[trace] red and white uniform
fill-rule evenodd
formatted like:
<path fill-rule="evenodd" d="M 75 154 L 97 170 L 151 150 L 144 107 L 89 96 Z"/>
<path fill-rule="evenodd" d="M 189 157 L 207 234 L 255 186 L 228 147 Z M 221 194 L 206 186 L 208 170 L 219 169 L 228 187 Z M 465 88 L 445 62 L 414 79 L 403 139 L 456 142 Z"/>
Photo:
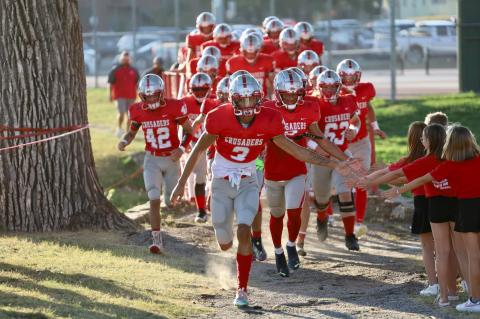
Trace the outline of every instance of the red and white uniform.
<path fill-rule="evenodd" d="M 301 136 L 307 132 L 310 125 L 319 120 L 320 116 L 318 106 L 316 103 L 305 101 L 303 105 L 299 105 L 292 111 L 288 111 L 285 107 L 277 105 L 275 101 L 269 101 L 262 104 L 263 106 L 277 110 L 281 113 L 284 121 L 285 135 L 301 146 L 306 147 L 307 139 Z M 305 163 L 298 160 L 278 147 L 271 140 L 267 145 L 265 160 L 265 177 L 267 180 L 280 181 L 287 181 L 298 175 L 306 175 L 307 171 Z"/>
<path fill-rule="evenodd" d="M 262 48 L 260 52 L 266 54 L 270 55 L 274 52 L 280 49 L 279 45 L 274 43 L 272 40 L 267 37 L 264 37 L 264 42 Z"/>
<path fill-rule="evenodd" d="M 279 49 L 271 54 L 271 57 L 274 59 L 275 63 L 275 71 L 278 72 L 285 69 L 292 67 L 296 67 L 297 65 L 297 60 L 298 54 L 296 54 L 293 58 L 286 52 L 281 49 Z"/>
<path fill-rule="evenodd" d="M 319 104 L 321 116 L 320 120 L 318 123 L 320 128 L 328 139 L 343 151 L 345 151 L 348 147 L 348 141 L 345 136 L 345 132 L 349 127 L 351 120 L 357 112 L 358 109 L 355 97 L 352 95 L 341 95 L 337 97 L 337 102 L 335 105 L 321 99 L 319 99 Z"/>
<path fill-rule="evenodd" d="M 317 53 L 320 58 L 323 54 L 324 50 L 324 47 L 323 42 L 320 41 L 316 39 L 312 38 L 308 43 L 304 43 L 303 41 L 300 41 L 300 52 L 302 52 L 306 50 L 312 50 Z"/>
<path fill-rule="evenodd" d="M 220 50 L 221 54 L 222 60 L 226 61 L 233 56 L 239 53 L 240 43 L 237 41 L 231 41 L 229 45 L 224 47 L 222 47 L 219 43 L 214 40 L 204 42 L 201 46 L 202 50 L 207 47 L 210 46 L 214 46 L 218 48 Z"/>
<path fill-rule="evenodd" d="M 146 145 L 145 150 L 153 154 L 161 156 L 169 156 L 168 154 L 179 147 L 180 143 L 178 136 L 178 125 L 182 125 L 187 119 L 187 107 L 183 101 L 171 99 L 165 99 L 166 105 L 153 110 L 146 109 L 143 102 L 134 103 L 129 108 L 129 119 L 133 122 L 141 124 L 143 131 Z"/>
<path fill-rule="evenodd" d="M 191 57 L 200 57 L 201 55 L 202 50 L 201 49 L 201 45 L 205 42 L 212 40 L 212 36 L 206 37 L 203 35 L 199 33 L 194 33 L 196 34 L 188 34 L 186 37 L 186 44 L 187 48 L 192 49 L 195 55 Z"/>
<path fill-rule="evenodd" d="M 212 109 L 219 105 L 219 101 L 215 99 L 210 98 L 206 98 L 203 103 L 198 102 L 193 95 L 186 95 L 182 100 L 187 107 L 188 117 L 192 123 L 198 116 L 198 115 L 202 114 L 202 107 L 205 109 Z M 192 140 L 194 143 L 198 140 L 203 132 L 202 126 L 194 127 L 194 132 Z"/>
<path fill-rule="evenodd" d="M 189 61 L 188 75 L 187 73 L 187 75 L 189 79 L 195 74 L 197 73 L 197 69 L 198 61 L 201 59 L 199 58 L 194 58 Z M 225 75 L 226 77 L 226 66 L 225 68 L 226 61 L 222 59 L 221 60 L 219 64 L 218 77 L 223 78 Z"/>
<path fill-rule="evenodd" d="M 254 64 L 250 64 L 243 55 L 236 55 L 231 58 L 227 61 L 226 66 L 227 71 L 230 75 L 237 71 L 242 70 L 248 71 L 259 83 L 262 87 L 265 95 L 267 92 L 267 88 L 266 83 L 270 73 L 274 72 L 274 65 L 271 57 L 265 54 L 259 53 L 256 60 L 255 60 Z"/>
<path fill-rule="evenodd" d="M 355 91 L 355 95 L 357 102 L 357 106 L 359 111 L 358 115 L 359 115 L 361 125 L 358 133 L 355 138 L 351 142 L 352 144 L 368 136 L 367 122 L 368 110 L 368 103 L 376 96 L 376 92 L 373 84 L 369 82 L 360 83 L 356 86 Z"/>

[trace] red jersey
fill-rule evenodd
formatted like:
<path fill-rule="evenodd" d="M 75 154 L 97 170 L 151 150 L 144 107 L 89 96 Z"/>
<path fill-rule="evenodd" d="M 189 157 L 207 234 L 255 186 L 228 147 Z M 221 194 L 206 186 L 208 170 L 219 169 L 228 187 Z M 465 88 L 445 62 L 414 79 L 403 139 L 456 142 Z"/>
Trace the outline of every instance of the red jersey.
<path fill-rule="evenodd" d="M 125 65 L 119 64 L 114 66 L 108 75 L 108 82 L 111 86 L 112 94 L 112 99 L 116 100 L 120 98 L 129 99 L 135 100 L 137 96 L 137 83 L 139 79 L 139 75 L 137 70 L 129 65 Z"/>
<path fill-rule="evenodd" d="M 305 42 L 300 41 L 300 52 L 302 52 L 306 50 L 312 50 L 317 53 L 320 59 L 323 54 L 324 48 L 323 42 L 320 41 L 316 39 L 312 38 L 308 43 L 303 43 Z"/>
<path fill-rule="evenodd" d="M 444 161 L 431 172 L 431 174 L 435 181 L 441 183 L 446 180 L 447 180 L 454 190 L 457 198 L 462 199 L 467 199 L 480 198 L 480 188 L 477 181 L 480 179 L 480 157 L 477 156 L 476 158 L 463 161 Z"/>
<path fill-rule="evenodd" d="M 428 155 L 418 159 L 413 162 L 406 165 L 402 169 L 409 182 L 425 175 L 433 171 L 436 167 L 442 163 L 433 155 Z M 456 195 L 453 190 L 447 179 L 444 179 L 438 182 L 435 181 L 424 185 L 425 193 L 427 198 L 436 196 L 455 197 Z"/>
<path fill-rule="evenodd" d="M 223 157 L 229 161 L 240 163 L 248 163 L 254 161 L 264 149 L 266 143 L 272 138 L 284 134 L 283 120 L 281 114 L 277 111 L 269 108 L 261 107 L 260 113 L 256 115 L 252 123 L 247 128 L 243 127 L 234 114 L 233 106 L 228 102 L 210 112 L 207 115 L 205 127 L 208 134 L 216 135 L 218 136 L 215 143 L 216 151 Z"/>
<path fill-rule="evenodd" d="M 272 40 L 267 37 L 266 39 L 264 36 L 264 42 L 262 48 L 260 52 L 266 54 L 270 55 L 274 52 L 280 49 L 279 45 L 274 43 Z"/>
<path fill-rule="evenodd" d="M 267 88 L 266 83 L 270 73 L 274 72 L 274 65 L 271 57 L 265 54 L 259 53 L 255 62 L 251 64 L 247 61 L 243 55 L 236 55 L 231 58 L 227 61 L 226 66 L 227 71 L 230 75 L 237 71 L 242 70 L 248 71 L 257 80 L 262 87 L 265 95 L 267 92 Z"/>
<path fill-rule="evenodd" d="M 299 105 L 292 111 L 288 111 L 285 107 L 277 105 L 275 101 L 269 101 L 262 104 L 264 106 L 278 111 L 282 114 L 284 122 L 285 135 L 301 146 L 305 147 L 307 142 L 303 134 L 307 132 L 310 125 L 320 119 L 318 105 L 312 102 L 305 101 L 303 105 Z M 266 148 L 265 163 L 265 178 L 269 180 L 278 181 L 286 181 L 303 174 L 307 174 L 306 166 L 304 162 L 298 160 L 291 155 L 285 152 L 271 141 L 269 141 Z"/>
<path fill-rule="evenodd" d="M 343 151 L 345 151 L 348 147 L 348 141 L 345 137 L 345 133 L 349 126 L 351 120 L 358 110 L 355 98 L 353 95 L 341 95 L 337 97 L 337 102 L 335 105 L 322 99 L 318 99 L 321 116 L 320 120 L 318 123 L 320 128 L 328 139 Z"/>
<path fill-rule="evenodd" d="M 296 67 L 297 65 L 297 60 L 298 54 L 296 54 L 293 58 L 286 52 L 281 49 L 279 49 L 271 54 L 271 57 L 274 59 L 275 63 L 275 71 L 278 72 L 285 69 L 292 67 Z"/>
<path fill-rule="evenodd" d="M 240 43 L 237 41 L 231 41 L 231 42 L 228 46 L 224 47 L 222 47 L 219 43 L 214 40 L 204 42 L 201 46 L 202 51 L 205 48 L 209 46 L 214 46 L 218 48 L 220 50 L 222 59 L 225 61 L 232 57 L 233 56 L 239 53 Z"/>
<path fill-rule="evenodd" d="M 408 165 L 405 158 L 403 158 L 398 161 L 389 165 L 388 168 L 389 171 L 394 171 L 400 169 L 406 165 Z M 422 186 L 419 187 L 412 190 L 412 194 L 415 196 L 425 196 L 425 188 Z"/>
<path fill-rule="evenodd" d="M 375 97 L 376 93 L 375 89 L 372 83 L 368 82 L 363 83 L 359 83 L 355 89 L 355 96 L 357 101 L 357 105 L 359 112 L 359 116 L 361 124 L 359 132 L 351 142 L 354 143 L 368 136 L 367 122 L 368 110 L 368 103 Z"/>
<path fill-rule="evenodd" d="M 169 152 L 178 148 L 180 144 L 178 136 L 178 125 L 182 125 L 187 119 L 187 108 L 183 101 L 172 99 L 165 99 L 166 105 L 153 110 L 144 109 L 144 102 L 133 103 L 129 108 L 129 119 L 133 122 L 141 124 L 144 134 L 146 146 L 144 150 L 152 152 Z"/>
<path fill-rule="evenodd" d="M 198 33 L 196 34 L 188 34 L 186 37 L 186 46 L 191 49 L 192 49 L 194 54 L 191 58 L 194 57 L 200 57 L 201 55 L 201 45 L 205 42 L 212 40 L 212 37 L 206 37 L 203 35 Z"/>

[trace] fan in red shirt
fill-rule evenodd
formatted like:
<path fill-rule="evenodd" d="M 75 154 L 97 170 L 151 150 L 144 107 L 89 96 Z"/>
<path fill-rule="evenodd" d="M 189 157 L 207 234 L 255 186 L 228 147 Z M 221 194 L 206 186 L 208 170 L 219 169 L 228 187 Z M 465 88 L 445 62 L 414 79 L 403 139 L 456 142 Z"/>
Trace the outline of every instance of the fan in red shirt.
<path fill-rule="evenodd" d="M 232 41 L 232 28 L 228 24 L 222 23 L 217 25 L 213 31 L 213 40 L 207 41 L 202 44 L 202 49 L 203 49 L 209 46 L 214 46 L 220 49 L 221 54 L 221 58 L 223 61 L 223 63 L 234 55 L 238 53 L 240 45 L 239 41 Z"/>
<path fill-rule="evenodd" d="M 280 49 L 272 53 L 271 55 L 275 61 L 275 68 L 276 72 L 291 67 L 297 66 L 297 59 L 299 51 L 299 35 L 293 28 L 289 27 L 284 29 L 280 34 L 279 40 L 280 42 Z"/>
<path fill-rule="evenodd" d="M 179 159 L 182 154 L 187 143 L 188 138 L 183 139 L 181 146 L 178 136 L 178 127 L 182 126 L 185 133 L 192 134 L 192 128 L 187 119 L 187 108 L 182 101 L 164 98 L 164 92 L 165 88 L 163 80 L 158 75 L 148 74 L 143 77 L 139 84 L 139 95 L 142 101 L 131 105 L 129 109 L 129 115 L 131 122 L 130 128 L 118 145 L 118 149 L 122 151 L 132 142 L 141 126 L 142 127 L 145 139 L 144 181 L 150 204 L 150 219 L 153 242 L 149 248 L 152 253 L 162 253 L 163 249 L 162 237 L 160 230 L 160 205 L 161 189 L 165 190 L 165 203 L 171 208 L 170 195 L 178 179 L 180 170 Z"/>
<path fill-rule="evenodd" d="M 263 89 L 263 92 L 266 96 L 270 89 L 273 76 L 274 66 L 271 57 L 265 54 L 260 53 L 261 45 L 260 41 L 256 35 L 252 34 L 248 34 L 241 39 L 241 54 L 234 56 L 227 61 L 226 66 L 227 71 L 230 75 L 239 70 L 244 70 L 248 72 L 259 82 Z"/>
<path fill-rule="evenodd" d="M 386 135 L 380 128 L 376 119 L 375 112 L 371 103 L 376 94 L 373 84 L 368 82 L 361 83 L 361 69 L 358 63 L 351 59 L 346 59 L 337 64 L 337 72 L 341 77 L 343 86 L 341 94 L 353 94 L 356 98 L 359 111 L 360 125 L 360 129 L 357 135 L 351 142 L 349 146 L 349 150 L 354 157 L 362 159 L 363 165 L 365 170 L 370 170 L 372 163 L 372 146 L 371 141 L 374 139 L 369 137 L 369 124 L 372 128 L 373 133 L 384 139 Z M 356 218 L 355 233 L 359 238 L 366 234 L 368 230 L 363 223 L 367 205 L 367 192 L 360 188 L 356 188 L 355 192 Z"/>
<path fill-rule="evenodd" d="M 188 63 L 191 59 L 196 57 L 200 57 L 201 51 L 201 46 L 204 42 L 212 40 L 213 31 L 215 26 L 215 17 L 212 13 L 208 12 L 203 12 L 197 16 L 196 20 L 196 24 L 197 32 L 188 34 L 186 37 L 186 45 L 188 49 L 186 61 Z"/>
<path fill-rule="evenodd" d="M 267 54 L 271 54 L 275 51 L 280 49 L 279 41 L 279 37 L 281 32 L 285 27 L 282 21 L 278 19 L 271 19 L 265 26 L 265 33 L 263 46 L 261 52 Z"/>
<path fill-rule="evenodd" d="M 282 149 L 303 161 L 307 161 L 317 165 L 327 165 L 331 167 L 340 169 L 343 173 L 347 173 L 348 169 L 345 163 L 340 164 L 335 161 L 329 160 L 296 144 L 284 136 L 283 120 L 280 113 L 272 109 L 259 106 L 262 99 L 262 89 L 258 82 L 250 75 L 241 75 L 232 80 L 229 91 L 231 103 L 225 104 L 208 113 L 206 120 L 206 131 L 199 140 L 188 159 L 184 170 L 172 195 L 173 202 L 180 199 L 184 190 L 186 181 L 200 155 L 214 142 L 217 150 L 212 167 L 212 222 L 219 245 L 222 250 L 227 250 L 232 247 L 234 235 L 233 230 L 233 220 L 235 214 L 238 225 L 237 230 L 238 245 L 237 252 L 237 268 L 238 288 L 234 305 L 241 307 L 248 306 L 247 285 L 252 262 L 251 225 L 257 212 L 259 197 L 255 163 L 256 159 L 264 149 L 266 143 L 271 140 Z"/>
<path fill-rule="evenodd" d="M 314 30 L 311 24 L 307 22 L 298 22 L 294 27 L 300 37 L 300 49 L 299 47 L 300 52 L 307 50 L 312 50 L 317 53 L 321 64 L 321 59 L 324 50 L 324 46 L 322 42 L 318 40 L 313 37 Z"/>

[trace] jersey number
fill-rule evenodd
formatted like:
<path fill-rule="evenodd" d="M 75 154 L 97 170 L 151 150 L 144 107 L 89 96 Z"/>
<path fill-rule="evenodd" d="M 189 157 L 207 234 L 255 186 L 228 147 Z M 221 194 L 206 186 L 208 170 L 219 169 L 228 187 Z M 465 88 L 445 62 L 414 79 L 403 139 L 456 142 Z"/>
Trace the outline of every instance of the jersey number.
<path fill-rule="evenodd" d="M 328 123 L 325 127 L 325 134 L 329 140 L 333 143 L 337 145 L 343 145 L 344 143 L 345 138 L 345 134 L 344 134 L 346 130 L 349 126 L 349 122 L 347 121 L 343 121 L 339 123 L 341 124 L 333 123 Z M 336 133 L 333 131 L 337 131 L 338 130 L 342 130 L 341 138 L 338 138 Z"/>
<path fill-rule="evenodd" d="M 249 148 L 247 147 L 243 147 L 237 146 L 233 148 L 233 152 L 238 154 L 234 155 L 231 155 L 231 158 L 234 160 L 241 162 L 243 162 L 246 158 L 249 152 Z"/>
<path fill-rule="evenodd" d="M 146 134 L 146 138 L 151 147 L 155 149 L 163 149 L 171 147 L 172 145 L 169 139 L 170 137 L 170 132 L 168 127 L 161 127 L 156 129 L 157 138 L 155 135 L 154 130 L 155 129 L 147 129 Z"/>

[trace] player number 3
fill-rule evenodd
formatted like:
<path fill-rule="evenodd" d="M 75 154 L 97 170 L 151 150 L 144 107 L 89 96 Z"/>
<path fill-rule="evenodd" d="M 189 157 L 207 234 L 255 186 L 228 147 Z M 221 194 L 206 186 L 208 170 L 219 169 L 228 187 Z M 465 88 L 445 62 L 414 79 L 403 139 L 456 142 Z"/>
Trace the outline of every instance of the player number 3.
<path fill-rule="evenodd" d="M 249 148 L 247 147 L 243 147 L 237 146 L 233 148 L 233 152 L 238 154 L 234 155 L 231 155 L 231 158 L 236 161 L 241 162 L 243 162 L 246 158 L 249 152 Z"/>

